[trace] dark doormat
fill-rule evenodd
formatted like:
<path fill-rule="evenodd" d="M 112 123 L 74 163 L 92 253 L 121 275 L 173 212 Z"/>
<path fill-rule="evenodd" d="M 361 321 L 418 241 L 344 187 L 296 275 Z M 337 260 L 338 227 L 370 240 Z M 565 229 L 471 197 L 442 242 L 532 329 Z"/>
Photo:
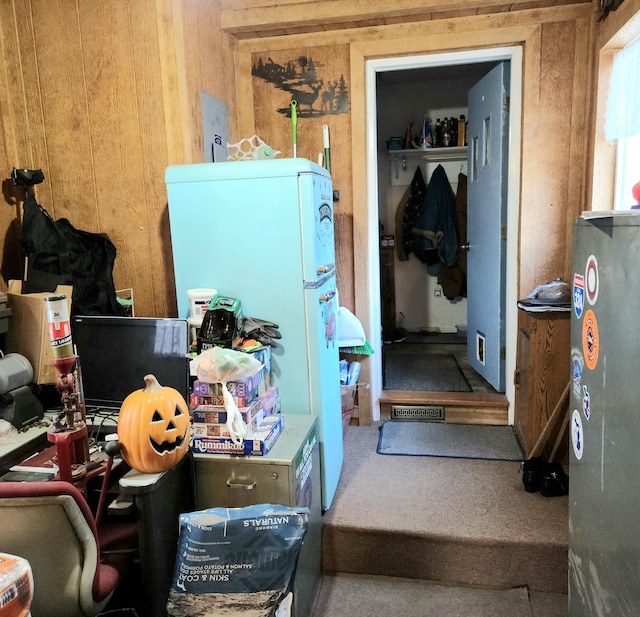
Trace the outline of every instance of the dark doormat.
<path fill-rule="evenodd" d="M 492 460 L 519 461 L 523 460 L 523 452 L 511 426 L 468 425 L 418 421 L 388 421 L 381 424 L 377 453 L 389 455 L 432 456 L 438 457 L 465 458 Z"/>
<path fill-rule="evenodd" d="M 445 344 L 466 345 L 466 336 L 462 336 L 456 333 L 441 333 L 425 331 L 423 332 L 408 332 L 403 341 L 404 343 L 417 344 Z"/>
<path fill-rule="evenodd" d="M 393 348 L 388 351 L 385 350 L 384 367 L 384 389 L 393 390 L 450 392 L 471 392 L 472 389 L 461 370 L 453 354 L 434 354 L 412 353 L 404 348 L 396 352 Z"/>

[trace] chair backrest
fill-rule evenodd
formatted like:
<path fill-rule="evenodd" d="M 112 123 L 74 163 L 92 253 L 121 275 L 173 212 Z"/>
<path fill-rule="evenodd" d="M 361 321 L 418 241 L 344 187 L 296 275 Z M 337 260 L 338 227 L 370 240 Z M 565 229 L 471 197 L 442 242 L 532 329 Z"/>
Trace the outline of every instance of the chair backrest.
<path fill-rule="evenodd" d="M 32 617 L 92 617 L 99 614 L 109 600 L 120 578 L 111 565 L 101 563 L 97 532 L 92 513 L 81 492 L 71 484 L 62 481 L 42 482 L 0 482 L 0 550 L 23 557 L 30 562 L 34 580 L 34 598 L 31 609 Z"/>

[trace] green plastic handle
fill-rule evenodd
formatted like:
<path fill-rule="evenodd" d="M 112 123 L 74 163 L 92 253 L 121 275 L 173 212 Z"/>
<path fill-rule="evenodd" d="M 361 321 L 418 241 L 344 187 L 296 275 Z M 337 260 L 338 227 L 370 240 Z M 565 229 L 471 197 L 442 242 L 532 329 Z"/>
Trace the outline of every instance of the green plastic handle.
<path fill-rule="evenodd" d="M 294 157 L 296 156 L 297 138 L 297 102 L 295 99 L 291 101 L 291 111 L 292 131 L 293 147 L 294 153 Z"/>

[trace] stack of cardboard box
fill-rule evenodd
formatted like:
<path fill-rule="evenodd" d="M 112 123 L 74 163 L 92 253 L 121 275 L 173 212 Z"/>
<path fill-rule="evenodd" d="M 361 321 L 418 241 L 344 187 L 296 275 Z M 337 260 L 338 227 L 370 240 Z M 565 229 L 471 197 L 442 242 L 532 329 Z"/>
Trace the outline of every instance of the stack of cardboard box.
<path fill-rule="evenodd" d="M 231 381 L 226 384 L 227 389 L 239 411 L 244 427 L 245 435 L 243 439 L 234 439 L 229 429 L 228 421 L 232 418 L 231 412 L 225 404 L 223 393 L 223 384 L 203 382 L 197 379 L 194 383 L 190 401 L 194 423 L 193 430 L 192 451 L 199 454 L 224 454 L 263 455 L 267 454 L 283 430 L 283 419 L 280 413 L 280 401 L 277 388 L 271 386 L 270 357 L 270 347 L 263 347 L 252 352 L 264 366 L 254 375 L 238 381 Z"/>

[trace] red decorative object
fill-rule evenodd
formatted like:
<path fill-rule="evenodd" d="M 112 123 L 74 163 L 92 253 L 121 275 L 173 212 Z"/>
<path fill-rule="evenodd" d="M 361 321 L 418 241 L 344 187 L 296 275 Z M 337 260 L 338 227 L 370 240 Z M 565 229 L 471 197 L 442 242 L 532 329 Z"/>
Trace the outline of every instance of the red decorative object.
<path fill-rule="evenodd" d="M 632 194 L 637 204 L 640 204 L 640 180 L 639 182 L 635 184 L 632 188 Z"/>

